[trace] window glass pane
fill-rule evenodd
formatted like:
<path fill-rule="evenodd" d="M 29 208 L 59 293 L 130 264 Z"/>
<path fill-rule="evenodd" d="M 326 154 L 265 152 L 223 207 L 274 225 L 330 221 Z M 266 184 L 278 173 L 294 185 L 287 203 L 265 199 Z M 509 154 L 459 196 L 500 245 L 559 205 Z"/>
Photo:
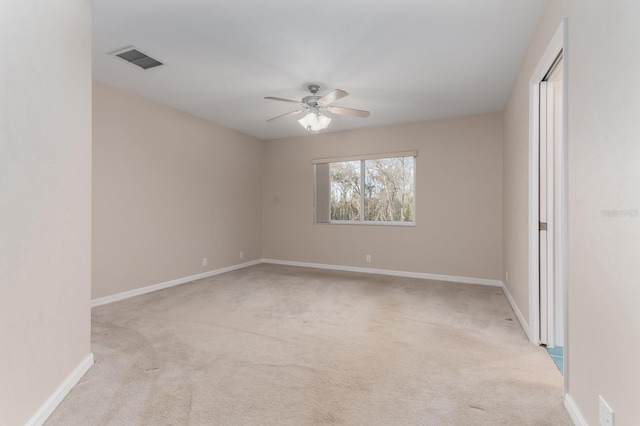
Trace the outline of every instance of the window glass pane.
<path fill-rule="evenodd" d="M 360 183 L 361 177 L 361 161 L 342 162 L 330 163 L 331 185 L 331 220 L 340 221 L 360 221 L 361 196 L 361 187 Z"/>
<path fill-rule="evenodd" d="M 364 221 L 372 221 L 414 222 L 414 189 L 415 157 L 397 157 L 369 160 L 365 160 L 365 202 Z"/>
<path fill-rule="evenodd" d="M 354 223 L 364 223 L 415 224 L 415 175 L 416 159 L 415 155 L 388 157 L 370 155 L 366 158 L 355 160 L 351 157 L 331 162 L 315 162 L 315 223 L 347 222 Z M 411 154 L 402 152 L 395 155 Z"/>

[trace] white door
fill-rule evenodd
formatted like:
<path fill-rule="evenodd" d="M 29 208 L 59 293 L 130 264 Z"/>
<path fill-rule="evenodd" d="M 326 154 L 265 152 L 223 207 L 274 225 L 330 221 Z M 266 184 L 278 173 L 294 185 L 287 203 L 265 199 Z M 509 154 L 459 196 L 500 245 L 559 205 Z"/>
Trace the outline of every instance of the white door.
<path fill-rule="evenodd" d="M 563 346 L 564 315 L 563 310 L 564 304 L 562 286 L 562 262 L 557 262 L 557 249 L 559 245 L 559 228 L 563 224 L 557 219 L 562 217 L 560 209 L 563 203 L 558 202 L 563 195 L 564 182 L 562 181 L 564 174 L 562 168 L 564 163 L 562 146 L 563 88 L 563 59 L 561 54 L 551 68 L 540 85 L 539 198 L 539 222 L 540 334 L 541 343 L 552 347 Z"/>

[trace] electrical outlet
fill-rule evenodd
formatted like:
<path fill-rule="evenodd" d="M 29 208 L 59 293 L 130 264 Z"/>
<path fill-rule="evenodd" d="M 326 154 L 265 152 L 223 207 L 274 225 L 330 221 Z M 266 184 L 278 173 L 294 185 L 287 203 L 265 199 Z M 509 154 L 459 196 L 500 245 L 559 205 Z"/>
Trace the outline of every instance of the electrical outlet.
<path fill-rule="evenodd" d="M 240 251 L 239 254 L 240 259 L 241 259 L 245 256 L 244 255 L 243 251 Z"/>
<path fill-rule="evenodd" d="M 371 262 L 371 255 L 367 254 L 366 257 L 366 262 L 369 263 Z"/>
<path fill-rule="evenodd" d="M 605 401 L 602 396 L 599 396 L 599 417 L 601 426 L 614 426 L 614 422 L 613 411 Z"/>
<path fill-rule="evenodd" d="M 207 266 L 208 262 L 208 260 L 206 257 L 202 259 L 202 266 Z"/>

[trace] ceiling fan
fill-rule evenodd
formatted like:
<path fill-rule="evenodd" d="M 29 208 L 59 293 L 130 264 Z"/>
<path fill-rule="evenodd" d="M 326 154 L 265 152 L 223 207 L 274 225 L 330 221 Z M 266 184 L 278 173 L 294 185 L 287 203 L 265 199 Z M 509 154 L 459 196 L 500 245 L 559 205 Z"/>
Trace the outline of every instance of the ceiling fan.
<path fill-rule="evenodd" d="M 320 88 L 318 84 L 309 84 L 308 89 L 312 95 L 304 97 L 301 101 L 292 100 L 276 97 L 265 97 L 265 99 L 298 104 L 300 109 L 269 119 L 267 122 L 272 122 L 289 116 L 293 116 L 304 112 L 308 112 L 303 118 L 298 121 L 305 129 L 316 132 L 327 127 L 332 119 L 322 114 L 326 111 L 335 114 L 339 114 L 365 118 L 371 115 L 369 111 L 341 107 L 329 106 L 334 102 L 349 95 L 346 91 L 340 89 L 336 89 L 323 96 L 316 95 Z"/>

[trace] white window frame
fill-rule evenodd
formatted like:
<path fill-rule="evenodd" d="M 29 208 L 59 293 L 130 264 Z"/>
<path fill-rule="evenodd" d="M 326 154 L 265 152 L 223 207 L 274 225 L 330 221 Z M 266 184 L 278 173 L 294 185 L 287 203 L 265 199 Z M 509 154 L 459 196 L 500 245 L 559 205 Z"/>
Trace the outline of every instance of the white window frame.
<path fill-rule="evenodd" d="M 314 224 L 333 225 L 359 225 L 390 226 L 415 227 L 417 214 L 416 209 L 416 196 L 418 151 L 404 151 L 402 152 L 396 152 L 344 157 L 313 159 L 312 163 L 314 167 Z M 319 164 L 360 161 L 360 185 L 364 189 L 365 175 L 365 166 L 364 162 L 368 160 L 391 158 L 402 158 L 405 157 L 414 157 L 413 184 L 414 193 L 413 194 L 413 221 L 408 221 L 404 222 L 398 221 L 370 221 L 364 220 L 365 208 L 365 195 L 363 190 L 360 199 L 360 220 L 333 220 L 329 218 L 328 222 L 318 221 L 316 216 L 318 195 L 317 190 L 317 171 L 316 166 Z"/>

